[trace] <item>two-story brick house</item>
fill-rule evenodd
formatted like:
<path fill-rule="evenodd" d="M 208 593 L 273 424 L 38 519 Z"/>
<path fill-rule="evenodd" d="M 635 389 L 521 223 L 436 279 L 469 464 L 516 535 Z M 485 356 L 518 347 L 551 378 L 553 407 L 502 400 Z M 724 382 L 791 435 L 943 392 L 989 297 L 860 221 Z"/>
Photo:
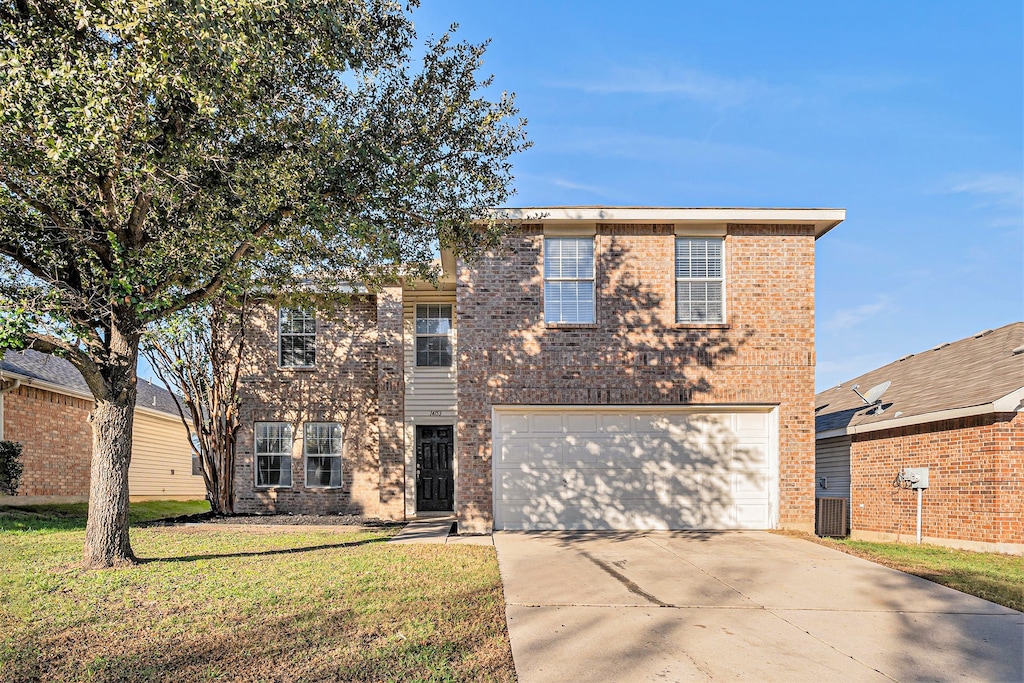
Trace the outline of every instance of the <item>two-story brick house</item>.
<path fill-rule="evenodd" d="M 360 296 L 332 315 L 264 308 L 257 316 L 246 376 L 236 475 L 238 512 L 351 512 L 399 519 L 455 511 L 461 532 L 485 532 L 491 529 L 812 528 L 814 513 L 814 241 L 846 218 L 838 209 L 707 209 L 560 207 L 511 212 L 525 219 L 498 249 L 469 264 L 442 255 L 443 277 L 437 286 L 411 281 Z"/>

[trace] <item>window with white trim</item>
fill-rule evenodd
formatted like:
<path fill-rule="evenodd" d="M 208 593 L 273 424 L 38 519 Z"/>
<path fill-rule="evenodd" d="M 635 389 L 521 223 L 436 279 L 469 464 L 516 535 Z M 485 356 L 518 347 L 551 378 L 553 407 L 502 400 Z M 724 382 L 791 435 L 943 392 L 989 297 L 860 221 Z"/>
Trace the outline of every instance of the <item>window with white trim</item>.
<path fill-rule="evenodd" d="M 452 363 L 452 316 L 453 308 L 451 304 L 417 304 L 415 316 L 416 336 L 416 366 L 421 367 L 450 367 Z"/>
<path fill-rule="evenodd" d="M 254 426 L 255 455 L 256 465 L 256 487 L 292 487 L 292 471 L 291 460 L 293 436 L 291 423 L 283 422 L 257 422 Z"/>
<path fill-rule="evenodd" d="M 544 239 L 544 299 L 545 323 L 591 323 L 595 322 L 594 241 L 593 237 L 559 237 Z"/>
<path fill-rule="evenodd" d="M 280 367 L 314 367 L 315 361 L 316 320 L 313 312 L 307 309 L 293 308 L 280 308 L 279 313 L 279 361 Z"/>
<path fill-rule="evenodd" d="M 327 422 L 309 422 L 304 425 L 304 448 L 306 476 L 306 487 L 316 488 L 329 487 L 340 487 L 342 483 L 342 428 L 339 423 Z"/>
<path fill-rule="evenodd" d="M 724 238 L 693 238 L 681 237 L 676 239 L 676 321 L 680 323 L 724 323 Z"/>

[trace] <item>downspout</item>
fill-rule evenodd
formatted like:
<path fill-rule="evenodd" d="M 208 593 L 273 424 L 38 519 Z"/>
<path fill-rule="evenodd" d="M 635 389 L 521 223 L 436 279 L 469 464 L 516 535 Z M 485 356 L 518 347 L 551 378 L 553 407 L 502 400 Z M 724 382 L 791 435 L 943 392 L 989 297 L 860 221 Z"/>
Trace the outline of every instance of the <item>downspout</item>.
<path fill-rule="evenodd" d="M 21 379 L 15 378 L 11 380 L 11 385 L 0 385 L 0 441 L 4 440 L 4 402 L 3 395 L 16 390 L 20 387 L 22 383 Z"/>

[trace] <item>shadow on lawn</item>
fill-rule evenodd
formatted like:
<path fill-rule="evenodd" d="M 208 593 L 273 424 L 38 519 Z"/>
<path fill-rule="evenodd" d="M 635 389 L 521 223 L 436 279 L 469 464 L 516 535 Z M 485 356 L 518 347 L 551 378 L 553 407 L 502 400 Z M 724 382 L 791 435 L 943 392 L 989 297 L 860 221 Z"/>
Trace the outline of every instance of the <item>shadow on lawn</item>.
<path fill-rule="evenodd" d="M 330 549 L 352 548 L 372 544 L 387 542 L 389 537 L 366 539 L 357 541 L 290 548 L 246 552 L 226 553 L 216 553 L 175 557 L 161 557 L 137 558 L 140 564 L 159 562 L 190 562 L 204 560 L 226 558 L 240 558 L 295 554 Z"/>

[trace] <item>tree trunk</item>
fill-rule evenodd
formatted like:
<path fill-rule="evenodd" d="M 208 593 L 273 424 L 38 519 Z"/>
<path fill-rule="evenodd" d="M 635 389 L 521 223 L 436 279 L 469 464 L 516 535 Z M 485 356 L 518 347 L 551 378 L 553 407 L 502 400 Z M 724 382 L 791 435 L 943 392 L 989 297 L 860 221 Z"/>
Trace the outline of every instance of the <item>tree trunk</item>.
<path fill-rule="evenodd" d="M 129 488 L 128 475 L 131 456 L 134 413 L 137 394 L 136 375 L 140 334 L 125 333 L 115 328 L 112 333 L 109 354 L 100 370 L 106 389 L 101 398 L 97 398 L 92 412 L 93 448 L 91 467 L 89 504 L 83 563 L 86 568 L 103 568 L 136 562 L 129 540 Z"/>
<path fill-rule="evenodd" d="M 131 401 L 123 400 L 118 402 L 98 401 L 93 410 L 93 446 L 88 517 L 84 553 L 84 565 L 88 568 L 104 568 L 135 561 L 129 538 L 129 502 L 128 473 L 130 460 L 135 397 L 132 391 Z"/>

